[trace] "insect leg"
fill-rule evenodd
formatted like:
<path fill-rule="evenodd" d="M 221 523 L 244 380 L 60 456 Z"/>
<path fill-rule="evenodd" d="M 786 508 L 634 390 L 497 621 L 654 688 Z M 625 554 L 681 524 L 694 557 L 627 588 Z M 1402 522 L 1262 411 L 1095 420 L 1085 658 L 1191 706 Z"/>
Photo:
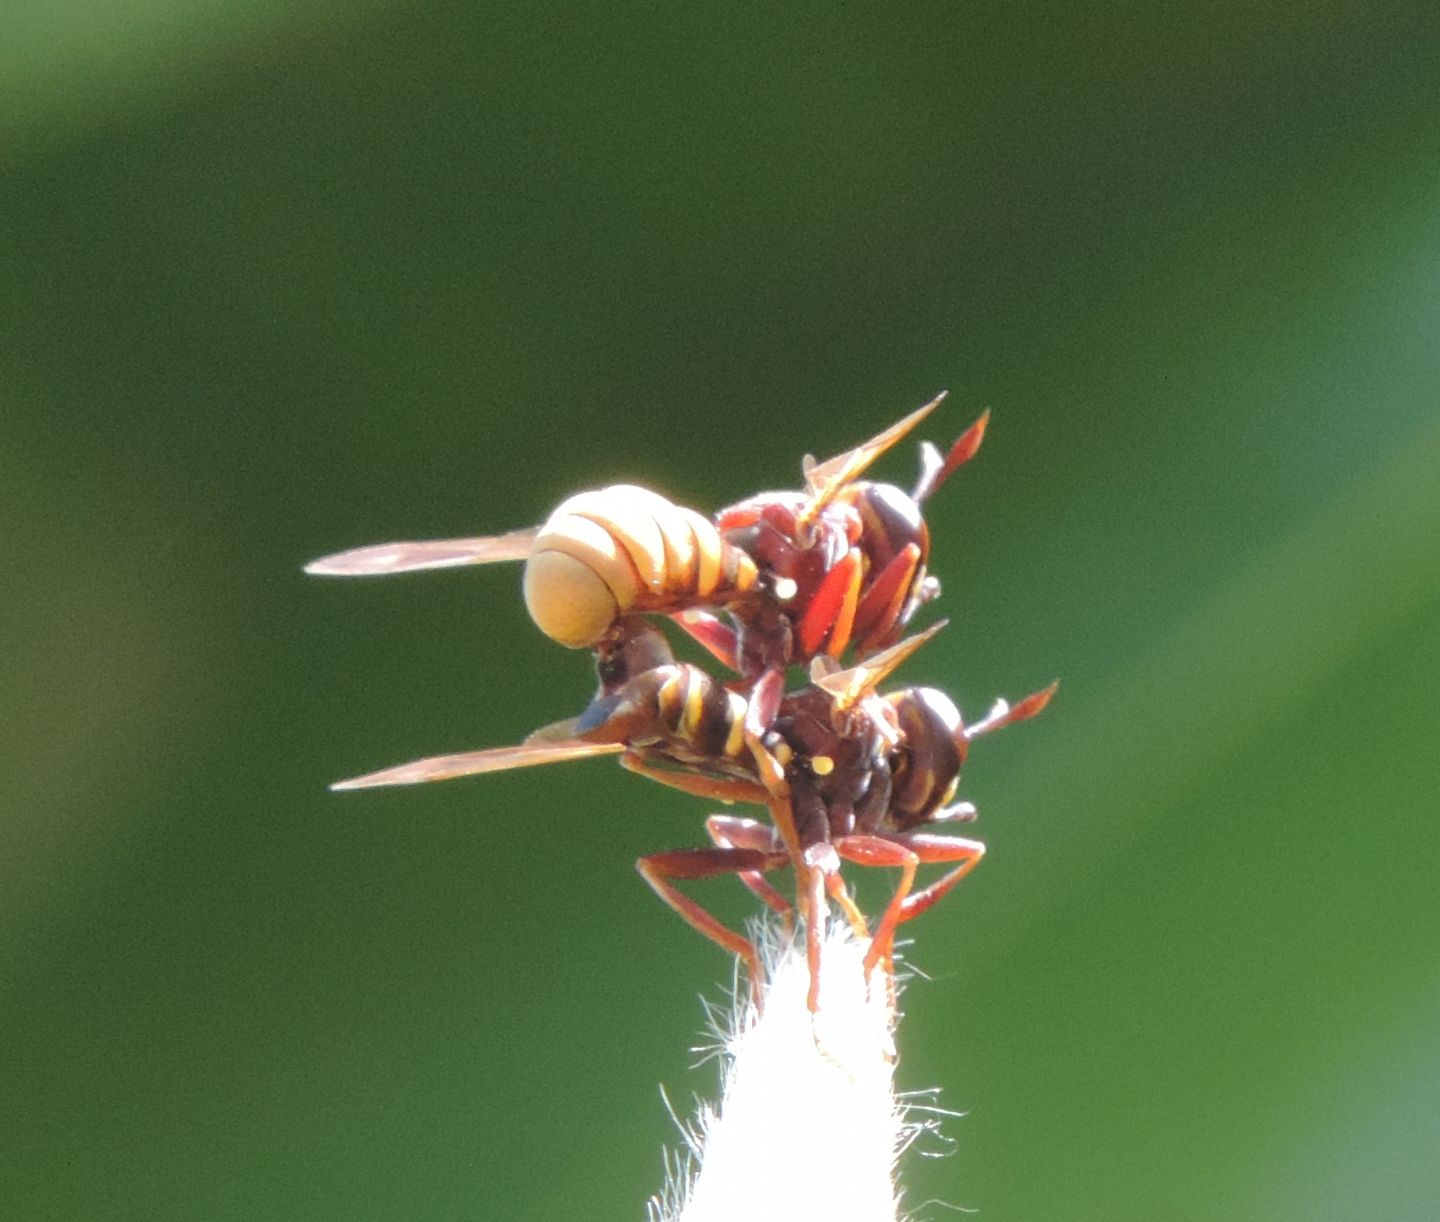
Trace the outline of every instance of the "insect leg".
<path fill-rule="evenodd" d="M 846 887 L 843 878 L 838 871 L 824 873 L 825 884 L 830 897 L 841 909 L 856 936 L 868 940 L 871 936 L 866 919 Z"/>
<path fill-rule="evenodd" d="M 819 1004 L 822 939 L 824 918 L 826 913 L 824 871 L 816 866 L 807 865 L 800 874 L 801 882 L 799 893 L 806 930 L 806 944 L 807 964 L 810 976 L 810 985 L 807 997 L 807 1005 L 812 1014 L 818 1012 Z"/>
<path fill-rule="evenodd" d="M 918 544 L 910 543 L 900 550 L 877 575 L 859 604 L 855 617 L 855 632 L 859 640 L 858 648 L 861 653 L 867 653 L 885 644 L 902 620 L 902 615 L 920 564 L 921 551 Z"/>
<path fill-rule="evenodd" d="M 888 970 L 892 967 L 893 938 L 905 900 L 911 889 L 920 860 L 917 854 L 900 843 L 872 834 L 853 834 L 837 838 L 834 843 L 835 850 L 843 859 L 862 865 L 899 867 L 902 872 L 900 881 L 876 928 L 864 961 L 867 976 L 882 959 Z"/>
<path fill-rule="evenodd" d="M 764 740 L 778 714 L 784 686 L 784 672 L 771 667 L 756 680 L 751 690 L 743 724 L 744 741 L 754 760 L 758 778 L 765 791 L 765 801 L 770 810 L 773 824 L 780 835 L 792 862 L 798 870 L 802 867 L 798 833 L 790 800 L 790 791 L 783 764 L 765 745 Z"/>
<path fill-rule="evenodd" d="M 767 803 L 773 823 L 796 870 L 798 907 L 806 930 L 806 951 L 811 980 L 808 1003 L 812 1013 L 818 1008 L 821 941 L 826 910 L 824 872 L 801 851 L 789 786 L 782 765 L 757 737 L 747 731 L 747 737 L 756 761 L 758 772 L 768 791 Z"/>
<path fill-rule="evenodd" d="M 718 847 L 730 849 L 742 848 L 772 853 L 785 851 L 775 828 L 752 819 L 716 814 L 706 820 L 706 831 Z M 793 921 L 794 906 L 757 871 L 743 871 L 739 876 L 742 883 L 768 906 L 782 917 L 788 933 Z"/>
<path fill-rule="evenodd" d="M 904 836 L 902 842 L 924 863 L 960 862 L 956 868 L 921 890 L 913 893 L 903 900 L 899 919 L 900 923 L 910 920 L 927 910 L 947 894 L 983 857 L 985 850 L 983 843 L 974 840 L 923 833 L 912 833 Z"/>
<path fill-rule="evenodd" d="M 770 812 L 773 826 L 784 844 L 788 857 L 796 869 L 798 878 L 803 884 L 811 868 L 802 859 L 793 808 L 783 768 L 775 756 L 755 738 L 750 743 L 761 779 L 767 791 L 766 803 Z M 809 920 L 811 913 L 805 910 L 802 887 L 802 916 Z"/>
<path fill-rule="evenodd" d="M 714 777 L 667 768 L 650 762 L 643 754 L 635 751 L 627 751 L 619 757 L 621 765 L 638 775 L 693 796 L 726 802 L 765 803 L 768 792 L 762 785 L 752 782 Z"/>
<path fill-rule="evenodd" d="M 797 880 L 797 897 L 802 920 L 806 929 L 807 963 L 812 976 L 808 1002 L 813 1013 L 818 1006 L 819 971 L 825 904 L 825 886 L 822 870 L 808 861 L 800 849 L 793 808 L 783 769 L 776 758 L 755 739 L 752 746 L 761 776 L 770 792 L 767 803 L 774 826 L 785 844 L 789 858 L 795 865 Z"/>
<path fill-rule="evenodd" d="M 791 861 L 799 871 L 806 868 L 801 858 L 798 833 L 783 768 L 774 755 L 757 740 L 752 740 L 751 747 L 761 780 L 766 790 L 766 804 L 770 810 L 772 821 L 784 844 Z"/>
<path fill-rule="evenodd" d="M 826 636 L 842 614 L 847 597 L 858 582 L 861 566 L 861 557 L 858 549 L 852 548 L 824 577 L 796 627 L 797 640 L 804 656 L 809 657 L 819 653 Z"/>
<path fill-rule="evenodd" d="M 823 880 L 825 889 L 829 896 L 840 908 L 856 936 L 868 940 L 870 933 L 866 919 L 848 890 L 840 871 L 840 859 L 832 845 L 827 842 L 810 846 L 805 852 L 806 861 L 818 871 Z"/>
<path fill-rule="evenodd" d="M 812 976 L 808 1001 L 812 1012 L 818 1007 L 820 951 L 824 917 L 826 913 L 824 880 L 821 869 L 811 863 L 802 851 L 788 782 L 783 765 L 764 744 L 762 737 L 776 715 L 783 690 L 784 673 L 772 669 L 763 674 L 753 687 L 745 722 L 746 742 L 755 760 L 758 775 L 767 792 L 767 803 L 773 824 L 796 871 L 798 906 L 806 928 L 807 962 Z"/>
<path fill-rule="evenodd" d="M 637 870 L 658 896 L 695 930 L 745 962 L 757 1001 L 762 977 L 758 954 L 751 940 L 727 926 L 673 885 L 672 879 L 697 879 L 732 873 L 740 874 L 777 868 L 787 863 L 787 856 L 779 851 L 769 853 L 754 849 L 717 847 L 710 849 L 668 851 L 643 857 L 636 861 Z"/>
<path fill-rule="evenodd" d="M 724 666 L 738 673 L 736 650 L 737 638 L 735 630 L 708 612 L 694 608 L 672 614 L 670 618 L 688 635 L 694 639 Z"/>
<path fill-rule="evenodd" d="M 851 639 L 863 575 L 863 559 L 858 549 L 853 549 L 850 553 L 849 580 L 843 592 L 842 600 L 826 646 L 826 653 L 833 658 L 840 658 Z"/>

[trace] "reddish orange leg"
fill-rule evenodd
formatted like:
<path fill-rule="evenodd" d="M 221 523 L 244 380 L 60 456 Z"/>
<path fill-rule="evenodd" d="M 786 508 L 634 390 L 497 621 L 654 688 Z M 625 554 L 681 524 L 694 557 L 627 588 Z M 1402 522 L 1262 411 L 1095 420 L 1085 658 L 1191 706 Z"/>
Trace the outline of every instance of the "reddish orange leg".
<path fill-rule="evenodd" d="M 825 884 L 830 897 L 841 909 L 856 936 L 869 941 L 870 935 L 868 922 L 849 892 L 838 869 L 824 873 Z"/>
<path fill-rule="evenodd" d="M 723 665 L 733 671 L 738 671 L 736 655 L 737 639 L 735 631 L 709 612 L 697 609 L 692 609 L 671 614 L 670 618 L 686 633 L 695 640 Z"/>
<path fill-rule="evenodd" d="M 753 994 L 758 1004 L 762 977 L 758 953 L 750 940 L 727 926 L 678 889 L 671 881 L 697 879 L 732 873 L 737 874 L 779 868 L 789 862 L 784 852 L 765 853 L 757 849 L 718 848 L 663 852 L 640 858 L 636 863 L 637 870 L 661 899 L 695 930 L 745 962 L 750 977 Z"/>
<path fill-rule="evenodd" d="M 851 562 L 849 566 L 849 581 L 844 590 L 842 600 L 827 642 L 825 651 L 831 658 L 840 658 L 851 639 L 860 592 L 864 566 L 862 556 L 858 549 L 852 549 L 848 557 Z"/>
<path fill-rule="evenodd" d="M 713 842 L 720 848 L 741 848 L 769 853 L 785 853 L 784 847 L 775 828 L 752 819 L 716 814 L 706 820 L 706 829 Z M 741 883 L 783 918 L 787 933 L 793 924 L 794 909 L 791 903 L 757 871 L 746 871 L 739 874 Z"/>
<path fill-rule="evenodd" d="M 909 834 L 904 836 L 854 835 L 837 839 L 835 848 L 842 858 L 859 864 L 899 867 L 902 872 L 900 881 L 877 926 L 865 959 L 867 974 L 882 960 L 889 969 L 892 965 L 894 934 L 898 924 L 919 914 L 946 894 L 979 862 L 985 851 L 982 842 L 952 837 Z M 960 863 L 957 868 L 920 893 L 910 895 L 920 862 L 956 862 Z"/>
<path fill-rule="evenodd" d="M 803 885 L 810 868 L 804 861 L 800 850 L 798 832 L 783 767 L 772 753 L 757 739 L 751 738 L 749 743 L 762 782 L 767 790 L 766 803 L 771 815 L 772 823 L 784 846 L 789 859 L 796 869 L 800 890 L 802 916 L 809 922 L 810 912 L 806 911 Z"/>
<path fill-rule="evenodd" d="M 864 969 L 868 978 L 877 962 L 884 961 L 888 971 L 892 964 L 893 938 L 905 897 L 909 894 L 919 862 L 917 855 L 903 846 L 877 835 L 855 834 L 838 838 L 834 843 L 835 851 L 844 859 L 861 865 L 899 867 L 902 872 L 901 879 L 874 932 L 864 960 Z"/>
<path fill-rule="evenodd" d="M 903 842 L 922 862 L 935 863 L 961 862 L 956 868 L 921 890 L 907 896 L 903 901 L 898 923 L 909 921 L 927 910 L 952 890 L 959 882 L 983 857 L 985 849 L 982 842 L 954 837 L 923 833 L 910 833 L 905 836 Z"/>
<path fill-rule="evenodd" d="M 782 765 L 747 726 L 747 740 L 755 759 L 759 775 L 768 792 L 767 803 L 774 827 L 785 847 L 788 858 L 796 869 L 798 906 L 806 931 L 806 952 L 811 981 L 808 1002 L 812 1012 L 818 1007 L 820 958 L 824 916 L 826 912 L 824 871 L 801 852 L 788 783 Z"/>
<path fill-rule="evenodd" d="M 767 799 L 767 791 L 760 785 L 752 782 L 711 777 L 679 771 L 652 763 L 641 752 L 627 751 L 620 756 L 621 765 L 632 772 L 666 786 L 694 796 L 726 802 L 764 803 Z"/>
<path fill-rule="evenodd" d="M 858 648 L 861 653 L 868 653 L 884 644 L 899 622 L 920 565 L 921 549 L 916 543 L 909 543 L 892 558 L 873 580 L 857 608 L 855 616 L 855 634 L 859 641 Z"/>
<path fill-rule="evenodd" d="M 762 777 L 769 785 L 774 783 L 768 802 L 772 820 L 796 869 L 798 906 L 806 932 L 806 952 L 811 981 L 808 1002 L 813 1013 L 818 1005 L 819 976 L 822 932 L 825 912 L 825 884 L 822 870 L 807 860 L 800 850 L 793 810 L 783 772 L 777 760 L 757 742 L 754 747 Z"/>
<path fill-rule="evenodd" d="M 755 759 L 760 778 L 766 790 L 766 803 L 769 809 L 774 827 L 780 836 L 790 860 L 799 872 L 805 868 L 800 852 L 798 832 L 789 795 L 789 787 L 784 775 L 784 770 L 775 756 L 756 739 L 751 739 L 749 744 Z"/>
<path fill-rule="evenodd" d="M 806 1003 L 812 1015 L 818 1011 L 820 982 L 822 939 L 825 908 L 825 872 L 817 866 L 806 865 L 800 875 L 801 880 L 798 894 L 802 907 L 802 914 L 806 928 L 806 951 L 810 982 Z"/>
<path fill-rule="evenodd" d="M 857 937 L 868 940 L 870 936 L 868 923 L 848 891 L 840 871 L 840 859 L 831 843 L 820 843 L 805 849 L 804 857 L 811 871 L 811 901 L 817 916 L 816 920 L 807 923 L 807 957 L 811 972 L 811 982 L 807 1001 L 812 1014 L 819 1008 L 819 971 L 824 918 L 829 913 L 823 898 L 826 892 L 840 907 Z M 823 884 L 824 891 L 815 883 L 816 878 Z"/>
<path fill-rule="evenodd" d="M 790 801 L 789 785 L 781 762 L 765 745 L 763 740 L 778 713 L 779 706 L 784 693 L 784 672 L 778 668 L 769 668 L 757 679 L 751 689 L 743 725 L 744 741 L 754 760 L 758 779 L 765 792 L 762 799 L 770 809 L 773 824 L 780 835 L 793 865 L 799 870 L 801 864 L 798 834 Z"/>
<path fill-rule="evenodd" d="M 852 548 L 824 577 L 796 627 L 796 636 L 804 657 L 811 657 L 819 653 L 827 634 L 837 623 L 848 597 L 853 598 L 852 587 L 856 587 L 862 559 L 858 550 Z M 853 602 L 847 618 L 853 618 Z"/>
<path fill-rule="evenodd" d="M 821 946 L 824 919 L 827 912 L 825 900 L 828 873 L 835 873 L 837 880 L 831 892 L 844 897 L 843 907 L 863 921 L 838 876 L 838 864 L 812 861 L 809 854 L 802 853 L 788 783 L 783 765 L 762 741 L 763 733 L 774 719 L 783 690 L 783 673 L 770 669 L 753 686 L 745 726 L 746 742 L 755 761 L 758 775 L 767 792 L 766 800 L 774 829 L 796 871 L 798 908 L 806 929 L 806 954 L 810 974 L 809 1007 L 813 1013 L 818 1007 Z"/>
<path fill-rule="evenodd" d="M 777 855 L 783 852 L 781 840 L 774 828 L 754 820 L 732 816 L 716 815 L 707 820 L 706 829 L 716 844 L 724 848 L 746 848 Z M 839 870 L 839 860 L 833 852 L 806 853 L 831 897 L 841 907 L 857 936 L 868 940 L 869 932 L 865 918 L 849 894 Z M 794 907 L 757 871 L 744 871 L 739 876 L 742 882 L 783 918 L 788 932 L 793 919 Z M 812 1012 L 818 1004 L 817 975 L 812 969 L 812 985 L 809 1001 Z M 813 966 L 818 963 L 819 950 L 812 947 L 807 928 L 807 954 Z M 823 850 L 828 846 L 816 846 Z"/>

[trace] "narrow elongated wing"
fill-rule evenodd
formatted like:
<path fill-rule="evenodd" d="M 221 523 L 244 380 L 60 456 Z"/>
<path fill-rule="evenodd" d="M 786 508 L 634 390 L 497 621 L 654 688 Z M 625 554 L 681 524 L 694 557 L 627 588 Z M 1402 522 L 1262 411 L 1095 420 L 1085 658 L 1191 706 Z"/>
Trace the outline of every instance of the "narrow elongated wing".
<path fill-rule="evenodd" d="M 597 743 L 571 740 L 563 741 L 528 743 L 517 746 L 472 751 L 424 758 L 394 767 L 333 783 L 329 788 L 338 791 L 445 780 L 465 776 L 554 763 L 606 754 L 619 754 L 626 749 L 623 743 Z"/>
<path fill-rule="evenodd" d="M 572 717 L 545 725 L 531 732 L 525 739 L 521 745 L 525 747 L 532 747 L 542 745 L 564 745 L 568 743 L 581 741 L 577 736 L 578 717 Z"/>
<path fill-rule="evenodd" d="M 943 620 L 923 631 L 908 637 L 887 649 L 871 656 L 852 668 L 816 677 L 812 668 L 812 680 L 816 686 L 834 696 L 838 705 L 843 708 L 852 704 L 867 692 L 872 690 L 924 644 L 945 627 L 948 622 Z"/>
<path fill-rule="evenodd" d="M 422 541 L 401 541 L 368 546 L 332 554 L 311 562 L 304 567 L 305 573 L 328 576 L 372 576 L 460 566 L 526 560 L 539 528 L 528 528 L 496 536 Z"/>
<path fill-rule="evenodd" d="M 819 463 L 809 459 L 802 465 L 811 500 L 804 516 L 811 520 L 833 499 L 843 487 L 858 478 L 870 464 L 909 433 L 941 403 L 948 392 L 943 391 L 931 401 L 874 437 L 851 450 Z"/>

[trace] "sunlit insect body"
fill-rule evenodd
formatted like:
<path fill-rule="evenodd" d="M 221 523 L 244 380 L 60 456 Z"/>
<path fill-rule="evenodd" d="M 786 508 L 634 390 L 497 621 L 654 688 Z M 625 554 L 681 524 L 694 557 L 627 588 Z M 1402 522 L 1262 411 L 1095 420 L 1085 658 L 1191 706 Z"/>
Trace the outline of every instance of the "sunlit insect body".
<path fill-rule="evenodd" d="M 919 482 L 912 493 L 859 478 L 872 462 L 912 430 L 940 402 L 938 398 L 864 444 L 823 463 L 804 462 L 805 491 L 752 496 L 709 520 L 644 489 L 625 484 L 569 498 L 540 528 L 481 538 L 383 544 L 328 556 L 307 566 L 308 572 L 345 577 L 523 559 L 525 599 L 537 626 L 563 645 L 594 650 L 601 691 L 580 718 L 542 729 L 516 747 L 435 757 L 339 783 L 336 789 L 405 784 L 616 752 L 635 771 L 692 794 L 768 806 L 771 825 L 719 815 L 707 822 L 714 847 L 655 854 L 636 863 L 650 886 L 692 926 L 745 959 L 759 979 L 754 947 L 677 889 L 676 881 L 733 872 L 778 911 L 792 907 L 762 876 L 783 865 L 794 865 L 811 958 L 813 1006 L 818 998 L 820 926 L 827 892 L 861 932 L 866 925 L 839 875 L 841 860 L 901 868 L 901 883 L 876 929 L 867 964 L 888 960 L 895 927 L 943 896 L 979 859 L 983 845 L 916 830 L 955 814 L 943 806 L 972 731 L 942 726 L 934 699 L 915 689 L 882 699 L 874 688 L 928 634 L 891 646 L 917 608 L 939 591 L 928 571 L 929 534 L 920 506 L 982 443 L 987 415 L 968 428 L 944 456 L 925 444 Z M 742 679 L 725 688 L 698 669 L 677 664 L 649 617 L 668 615 Z M 922 861 L 959 863 L 939 882 L 911 895 L 915 870 Z M 786 667 L 811 661 L 812 685 L 785 695 Z M 839 674 L 839 660 L 851 646 L 868 661 Z"/>
<path fill-rule="evenodd" d="M 554 640 L 573 648 L 597 647 L 624 616 L 696 605 L 727 605 L 755 590 L 759 575 L 751 557 L 721 536 L 714 524 L 701 515 L 638 486 L 620 485 L 598 491 L 580 493 L 564 501 L 537 533 L 526 560 L 524 589 L 527 606 L 538 627 Z"/>
<path fill-rule="evenodd" d="M 916 426 L 940 401 L 939 397 L 869 441 L 822 464 L 806 461 L 806 491 L 755 496 L 722 511 L 715 522 L 643 488 L 623 484 L 570 497 L 540 528 L 481 538 L 380 544 L 324 557 L 306 566 L 310 573 L 339 576 L 380 575 L 477 563 L 523 560 L 525 601 L 537 626 L 560 644 L 607 655 L 632 633 L 626 621 L 645 614 L 670 614 L 717 658 L 748 680 L 822 654 L 839 658 L 853 641 L 865 653 L 894 641 L 917 607 L 939 590 L 926 571 L 930 540 L 919 505 L 953 470 L 974 455 L 984 434 L 985 415 L 967 430 L 943 459 L 932 446 L 922 447 L 922 475 L 913 494 L 857 478 L 872 462 Z"/>
<path fill-rule="evenodd" d="M 913 491 L 857 478 L 873 461 L 914 428 L 943 399 L 943 395 L 869 441 L 824 463 L 805 462 L 806 491 L 761 493 L 720 511 L 715 522 L 723 538 L 751 555 L 762 577 L 754 591 L 724 607 L 733 628 L 702 609 L 678 616 L 680 623 L 726 664 L 748 677 L 824 655 L 838 660 L 852 644 L 861 657 L 895 641 L 918 608 L 939 593 L 939 582 L 927 574 L 930 540 L 921 505 L 954 470 L 974 456 L 982 442 L 989 413 L 982 415 L 943 455 L 928 443 L 923 444 L 921 476 Z"/>
<path fill-rule="evenodd" d="M 332 784 L 331 789 L 346 790 L 419 783 L 609 754 L 620 754 L 623 765 L 689 793 L 730 801 L 764 801 L 767 790 L 759 783 L 754 753 L 759 749 L 751 704 L 694 665 L 675 662 L 665 638 L 649 625 L 631 619 L 615 648 L 599 660 L 600 691 L 580 716 L 539 729 L 517 746 L 433 756 Z M 674 887 L 670 878 L 773 868 L 772 853 L 735 849 L 720 872 L 703 867 L 698 874 L 687 873 L 684 853 L 640 858 L 636 866 L 655 891 L 695 928 L 733 953 L 743 957 L 758 988 L 759 960 L 750 941 L 730 930 Z"/>
<path fill-rule="evenodd" d="M 610 652 L 623 632 L 617 633 L 628 617 L 649 612 L 672 612 L 688 606 L 725 606 L 755 589 L 759 573 L 748 555 L 721 537 L 712 521 L 637 485 L 618 485 L 574 495 L 561 504 L 542 526 L 497 536 L 378 544 L 326 556 L 305 566 L 308 573 L 331 576 L 373 576 L 505 561 L 525 561 L 524 596 L 533 620 L 546 635 L 567 647 Z"/>
<path fill-rule="evenodd" d="M 331 789 L 346 790 L 426 782 L 622 752 L 636 769 L 666 768 L 740 778 L 755 776 L 746 738 L 747 701 L 694 664 L 676 662 L 665 639 L 651 627 L 639 623 L 599 666 L 600 688 L 581 715 L 540 728 L 517 746 L 463 752 L 426 758 L 332 784 Z"/>
<path fill-rule="evenodd" d="M 882 695 L 875 687 L 894 666 L 937 630 L 939 625 L 846 671 L 831 671 L 817 661 L 811 684 L 781 698 L 772 714 L 758 713 L 767 728 L 753 749 L 771 824 L 725 815 L 711 816 L 706 826 L 717 848 L 652 856 L 646 876 L 667 901 L 704 933 L 716 937 L 658 885 L 653 872 L 681 879 L 734 872 L 773 909 L 788 914 L 789 901 L 764 880 L 761 873 L 795 863 L 799 880 L 798 903 L 805 924 L 811 975 L 810 1008 L 819 1003 L 821 919 L 827 894 L 835 900 L 860 935 L 870 937 L 866 971 L 882 962 L 889 971 L 896 929 L 946 896 L 984 856 L 982 842 L 933 832 L 935 825 L 974 820 L 974 806 L 953 801 L 971 740 L 1000 727 L 1035 716 L 1045 708 L 1057 687 L 1052 684 L 1012 706 L 1001 700 L 982 721 L 966 726 L 950 698 L 936 689 L 917 686 Z M 872 933 L 848 893 L 840 874 L 841 862 L 899 868 L 901 878 Z M 951 869 L 921 890 L 913 889 L 918 868 L 926 863 L 951 865 Z"/>
<path fill-rule="evenodd" d="M 1012 706 L 1001 700 L 983 721 L 966 726 L 951 699 L 935 688 L 912 687 L 881 695 L 875 689 L 876 676 L 864 665 L 822 679 L 784 699 L 764 744 L 784 763 L 787 798 L 807 876 L 801 892 L 812 971 L 811 1008 L 818 1003 L 819 930 L 810 915 L 820 909 L 822 885 L 861 931 L 861 925 L 839 879 L 840 862 L 900 868 L 901 879 L 870 937 L 867 970 L 882 962 L 889 966 L 897 926 L 921 914 L 951 891 L 985 854 L 982 842 L 933 832 L 935 825 L 974 820 L 973 805 L 953 802 L 972 739 L 1042 712 L 1056 689 L 1052 684 Z M 768 835 L 775 849 L 776 831 L 750 821 L 731 821 L 728 841 L 760 848 Z M 920 864 L 951 864 L 951 870 L 917 892 L 913 885 Z"/>
<path fill-rule="evenodd" d="M 988 420 L 987 412 L 962 434 L 944 458 L 928 443 L 923 444 L 921 477 L 909 495 L 896 486 L 857 478 L 872 461 L 916 426 L 940 401 L 943 395 L 867 443 L 824 463 L 805 462 L 807 491 L 761 493 L 719 512 L 716 523 L 723 537 L 751 555 L 765 578 L 762 589 L 769 599 L 745 598 L 727 608 L 735 625 L 732 636 L 709 629 L 717 654 L 747 675 L 824 655 L 839 659 L 852 643 L 861 657 L 894 642 L 919 607 L 939 593 L 939 582 L 927 574 L 930 540 L 921 505 L 952 472 L 978 452 Z"/>
<path fill-rule="evenodd" d="M 613 753 L 635 772 L 698 797 L 766 805 L 772 822 L 715 814 L 706 823 L 713 847 L 656 853 L 638 860 L 637 868 L 656 893 L 696 930 L 746 961 L 753 982 L 759 980 L 758 956 L 752 944 L 678 889 L 680 881 L 733 873 L 775 910 L 790 915 L 793 905 L 763 877 L 766 872 L 795 865 L 812 975 L 811 1007 L 818 1005 L 820 932 L 827 893 L 871 944 L 866 967 L 889 962 L 895 929 L 949 892 L 984 855 L 980 842 L 928 832 L 930 825 L 975 817 L 969 804 L 950 805 L 971 738 L 1041 711 L 1054 689 L 1049 687 L 1011 708 L 1001 703 L 985 721 L 966 728 L 950 700 L 933 688 L 910 688 L 880 696 L 876 685 L 940 628 L 940 624 L 846 671 L 817 662 L 811 684 L 785 695 L 773 671 L 746 698 L 720 684 L 696 666 L 674 662 L 663 636 L 642 624 L 602 663 L 600 692 L 579 717 L 538 730 L 518 746 L 431 757 L 338 783 L 332 788 L 349 789 L 417 783 Z M 840 877 L 841 861 L 901 869 L 899 884 L 872 935 Z M 951 863 L 949 873 L 920 891 L 913 891 L 914 874 L 922 863 Z"/>

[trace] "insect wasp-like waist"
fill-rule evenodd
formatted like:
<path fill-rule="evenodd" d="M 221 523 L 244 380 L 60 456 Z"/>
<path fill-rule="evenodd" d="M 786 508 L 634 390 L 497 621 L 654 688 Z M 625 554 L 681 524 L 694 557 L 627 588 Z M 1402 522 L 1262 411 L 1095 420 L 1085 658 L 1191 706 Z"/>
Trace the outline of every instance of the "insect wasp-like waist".
<path fill-rule="evenodd" d="M 859 478 L 873 461 L 913 429 L 940 402 L 938 398 L 862 445 L 822 463 L 804 460 L 804 490 L 758 494 L 707 518 L 643 488 L 623 484 L 570 497 L 538 528 L 487 537 L 374 545 L 328 556 L 306 567 L 310 573 L 357 577 L 502 561 L 525 561 L 524 598 L 535 624 L 559 644 L 593 650 L 600 690 L 580 715 L 539 729 L 518 745 L 428 757 L 334 784 L 335 790 L 403 785 L 616 753 L 630 770 L 692 795 L 765 806 L 769 822 L 718 813 L 705 822 L 711 845 L 642 856 L 636 867 L 659 896 L 696 929 L 745 960 L 758 988 L 759 964 L 754 945 L 679 889 L 682 881 L 731 874 L 789 921 L 799 908 L 811 967 L 810 1007 L 819 1005 L 821 929 L 829 897 L 869 942 L 865 968 L 891 964 L 895 930 L 946 895 L 982 859 L 983 843 L 932 829 L 975 818 L 973 805 L 954 801 L 971 740 L 1043 710 L 1055 684 L 1011 706 L 1001 700 L 982 721 L 967 725 L 945 693 L 927 686 L 880 691 L 888 676 L 943 625 L 896 642 L 916 611 L 939 592 L 938 581 L 927 572 L 931 542 L 921 505 L 980 446 L 989 414 L 981 415 L 944 454 L 922 445 L 921 474 L 912 492 Z M 899 868 L 901 878 L 873 930 L 846 889 L 841 863 Z M 655 620 L 671 618 L 739 678 L 722 682 L 697 665 L 677 661 Z M 797 873 L 794 905 L 765 876 L 787 866 Z M 927 862 L 949 867 L 937 880 L 916 889 L 916 869 Z M 808 682 L 786 691 L 788 667 L 809 664 Z"/>

